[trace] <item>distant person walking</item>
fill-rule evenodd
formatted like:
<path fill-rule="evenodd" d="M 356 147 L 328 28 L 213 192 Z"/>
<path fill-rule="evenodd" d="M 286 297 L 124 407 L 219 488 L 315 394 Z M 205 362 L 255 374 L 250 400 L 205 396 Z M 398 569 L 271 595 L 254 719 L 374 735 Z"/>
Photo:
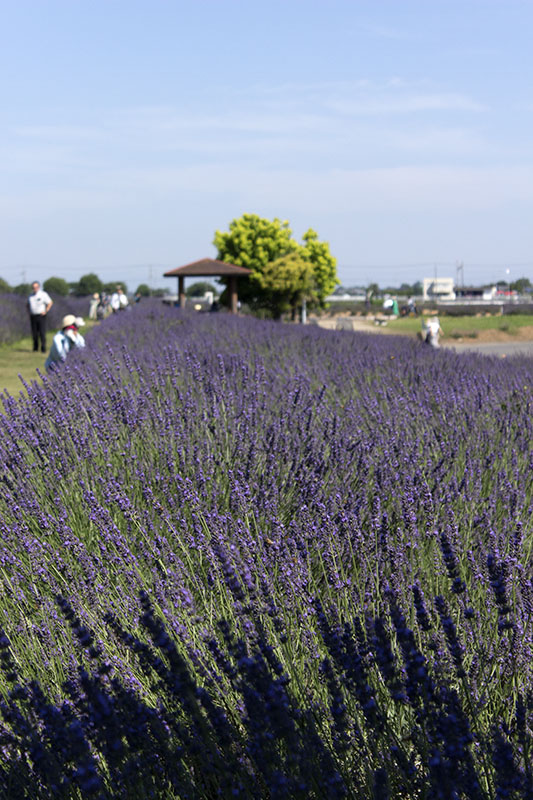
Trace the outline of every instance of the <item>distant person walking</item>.
<path fill-rule="evenodd" d="M 90 301 L 89 316 L 89 320 L 97 320 L 97 312 L 98 306 L 100 302 L 100 293 L 94 293 Z"/>
<path fill-rule="evenodd" d="M 79 332 L 79 327 L 84 324 L 83 319 L 78 318 L 70 314 L 63 317 L 62 324 L 62 329 L 55 334 L 49 355 L 45 363 L 45 367 L 47 371 L 51 369 L 53 364 L 57 367 L 66 360 L 67 356 L 71 349 L 85 347 L 85 342 L 84 338 Z"/>
<path fill-rule="evenodd" d="M 393 306 L 393 298 L 388 295 L 384 298 L 382 306 L 384 313 L 388 314 L 388 315 L 392 314 Z"/>
<path fill-rule="evenodd" d="M 111 313 L 110 300 L 109 296 L 105 292 L 101 292 L 100 299 L 96 310 L 97 320 L 103 320 Z"/>
<path fill-rule="evenodd" d="M 39 281 L 34 281 L 32 285 L 32 293 L 28 298 L 27 304 L 31 327 L 31 331 L 33 342 L 33 352 L 39 351 L 39 341 L 41 346 L 41 352 L 46 352 L 46 316 L 54 303 L 46 291 L 42 290 Z"/>
<path fill-rule="evenodd" d="M 399 314 L 399 309 L 397 300 L 396 296 L 387 295 L 383 302 L 383 310 L 387 315 L 397 317 Z"/>
<path fill-rule="evenodd" d="M 439 348 L 439 337 L 443 332 L 438 317 L 430 317 L 427 321 L 423 320 L 422 325 L 422 337 L 424 342 L 434 348 Z"/>

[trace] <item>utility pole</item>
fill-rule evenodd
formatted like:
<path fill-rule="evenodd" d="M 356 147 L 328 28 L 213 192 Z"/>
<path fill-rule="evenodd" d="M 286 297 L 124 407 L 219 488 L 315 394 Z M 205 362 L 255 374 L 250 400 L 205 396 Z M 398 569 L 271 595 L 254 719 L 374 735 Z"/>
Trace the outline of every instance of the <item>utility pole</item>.
<path fill-rule="evenodd" d="M 456 284 L 458 288 L 464 288 L 464 267 L 463 262 L 456 262 Z"/>

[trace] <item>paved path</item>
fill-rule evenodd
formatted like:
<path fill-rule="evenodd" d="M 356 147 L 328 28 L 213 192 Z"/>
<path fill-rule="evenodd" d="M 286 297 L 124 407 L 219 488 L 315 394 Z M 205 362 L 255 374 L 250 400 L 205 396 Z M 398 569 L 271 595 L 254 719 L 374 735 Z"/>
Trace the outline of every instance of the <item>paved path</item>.
<path fill-rule="evenodd" d="M 444 343 L 441 339 L 441 348 L 446 349 L 452 349 L 459 353 L 464 352 L 476 352 L 481 354 L 504 357 L 515 355 L 524 355 L 533 356 L 533 341 L 484 342 L 467 341 L 459 343 L 453 340 Z M 365 318 L 329 318 L 318 320 L 319 326 L 330 330 L 349 330 L 380 334 L 392 334 L 393 332 Z M 393 335 L 402 335 L 395 331 Z"/>
<path fill-rule="evenodd" d="M 443 343 L 441 347 L 452 349 L 459 353 L 462 352 L 475 352 L 487 355 L 494 355 L 502 357 L 517 355 L 524 355 L 533 356 L 533 341 L 523 341 L 519 342 L 497 342 L 491 343 L 487 342 L 477 343 Z"/>

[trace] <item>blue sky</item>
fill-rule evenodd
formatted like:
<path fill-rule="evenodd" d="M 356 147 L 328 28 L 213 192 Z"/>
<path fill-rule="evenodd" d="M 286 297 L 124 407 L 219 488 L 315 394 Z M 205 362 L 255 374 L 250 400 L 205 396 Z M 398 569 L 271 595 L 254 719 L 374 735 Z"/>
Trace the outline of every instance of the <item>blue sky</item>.
<path fill-rule="evenodd" d="M 92 270 L 104 279 L 167 286 L 162 271 L 215 253 L 213 233 L 246 212 L 289 220 L 296 239 L 310 226 L 329 242 L 343 285 L 393 284 L 434 275 L 456 275 L 456 263 L 463 263 L 465 283 L 478 283 L 533 275 L 533 75 L 531 54 L 533 3 L 529 0 L 270 0 L 196 0 L 126 0 L 0 0 L 0 275 L 13 284 L 57 275 L 71 281 Z"/>

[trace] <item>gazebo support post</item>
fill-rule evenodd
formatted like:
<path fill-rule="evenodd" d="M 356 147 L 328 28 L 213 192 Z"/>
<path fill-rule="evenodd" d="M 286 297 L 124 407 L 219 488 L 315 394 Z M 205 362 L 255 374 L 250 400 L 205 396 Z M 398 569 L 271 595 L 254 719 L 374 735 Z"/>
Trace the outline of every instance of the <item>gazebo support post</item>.
<path fill-rule="evenodd" d="M 178 284 L 179 306 L 181 309 L 185 309 L 186 303 L 186 298 L 184 286 L 184 276 L 180 275 L 178 278 Z"/>
<path fill-rule="evenodd" d="M 229 281 L 230 305 L 230 312 L 237 315 L 238 307 L 237 284 L 237 280 L 235 276 L 230 276 Z"/>
<path fill-rule="evenodd" d="M 252 270 L 236 265 L 226 263 L 215 259 L 206 258 L 163 273 L 165 277 L 178 277 L 178 298 L 176 304 L 183 310 L 186 306 L 186 297 L 184 283 L 185 277 L 196 277 L 203 276 L 211 278 L 213 275 L 227 280 L 227 288 L 224 293 L 228 295 L 230 313 L 238 314 L 237 278 L 250 277 Z"/>

